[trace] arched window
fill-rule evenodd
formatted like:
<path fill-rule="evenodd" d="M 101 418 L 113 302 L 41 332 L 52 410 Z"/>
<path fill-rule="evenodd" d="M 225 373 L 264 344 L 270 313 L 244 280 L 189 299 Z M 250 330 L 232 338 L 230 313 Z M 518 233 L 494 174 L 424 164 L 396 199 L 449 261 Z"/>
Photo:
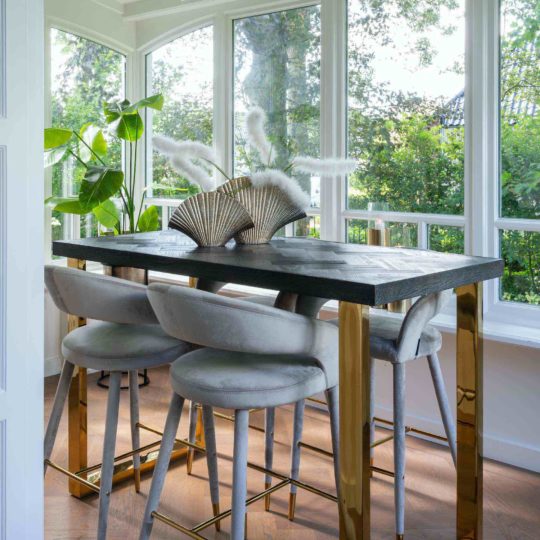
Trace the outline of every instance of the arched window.
<path fill-rule="evenodd" d="M 213 26 L 207 26 L 184 35 L 148 54 L 146 59 L 147 75 L 147 95 L 162 93 L 165 99 L 163 110 L 157 114 L 147 113 L 153 117 L 147 121 L 147 138 L 154 134 L 166 135 L 177 140 L 195 140 L 211 145 L 213 141 Z M 178 173 L 167 164 L 163 156 L 151 151 L 151 140 L 149 144 L 147 175 L 146 180 L 150 196 L 163 199 L 183 199 L 199 190 L 190 184 Z M 165 226 L 168 221 L 168 216 L 164 216 Z M 169 208 L 174 209 L 175 204 Z"/>
<path fill-rule="evenodd" d="M 125 73 L 126 59 L 124 55 L 100 43 L 52 27 L 50 32 L 51 56 L 50 72 L 51 114 L 51 126 L 78 130 L 87 122 L 103 125 L 103 106 L 105 102 L 123 98 L 125 86 Z M 92 236 L 97 235 L 97 223 L 91 214 L 77 216 L 52 211 L 52 240 Z M 69 197 L 77 194 L 81 180 L 84 174 L 84 167 L 73 158 L 68 157 L 52 167 L 52 196 Z M 122 148 L 119 142 L 112 142 L 109 146 L 109 163 L 121 165 Z"/>

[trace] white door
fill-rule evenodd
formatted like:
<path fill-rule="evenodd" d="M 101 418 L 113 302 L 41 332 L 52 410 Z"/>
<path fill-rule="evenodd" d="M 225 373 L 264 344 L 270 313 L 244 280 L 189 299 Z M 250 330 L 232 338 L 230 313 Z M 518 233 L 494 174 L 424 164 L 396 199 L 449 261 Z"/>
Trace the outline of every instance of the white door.
<path fill-rule="evenodd" d="M 43 0 L 0 0 L 0 540 L 38 540 L 43 537 L 43 474 L 42 451 L 43 421 L 43 290 L 43 162 L 42 157 L 43 135 L 43 60 L 44 54 L 43 25 Z"/>

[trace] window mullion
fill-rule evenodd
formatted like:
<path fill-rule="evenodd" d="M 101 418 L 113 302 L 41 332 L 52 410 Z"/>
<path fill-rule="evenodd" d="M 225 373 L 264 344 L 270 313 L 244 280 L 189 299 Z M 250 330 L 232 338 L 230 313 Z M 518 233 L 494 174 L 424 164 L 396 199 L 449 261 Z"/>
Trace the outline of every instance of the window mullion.
<path fill-rule="evenodd" d="M 232 28 L 232 19 L 226 15 L 220 14 L 214 18 L 214 90 L 213 101 L 214 105 L 213 122 L 213 133 L 214 147 L 220 163 L 229 176 L 233 173 L 233 142 L 232 138 L 233 130 L 233 100 L 232 87 L 233 81 L 232 72 L 232 41 L 233 37 Z M 219 182 L 225 180 L 219 176 Z"/>
<path fill-rule="evenodd" d="M 320 141 L 322 157 L 345 157 L 346 151 L 346 1 L 322 0 L 321 5 L 321 133 Z M 344 237 L 344 221 L 342 215 L 344 208 L 343 187 L 345 180 L 342 176 L 341 177 L 323 178 L 321 182 L 321 238 L 327 240 L 342 241 Z"/>

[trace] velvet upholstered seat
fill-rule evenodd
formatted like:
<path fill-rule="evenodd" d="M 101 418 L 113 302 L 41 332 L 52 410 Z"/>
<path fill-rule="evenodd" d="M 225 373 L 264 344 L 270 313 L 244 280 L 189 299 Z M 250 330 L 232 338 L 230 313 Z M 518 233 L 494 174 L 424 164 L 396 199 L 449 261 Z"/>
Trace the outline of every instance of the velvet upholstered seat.
<path fill-rule="evenodd" d="M 121 324 L 99 321 L 76 329 L 69 333 L 62 342 L 62 352 L 64 359 L 78 366 L 99 370 L 116 371 L 125 371 L 150 368 L 171 362 L 189 350 L 189 346 L 171 337 L 164 332 L 159 325 L 133 325 Z"/>
<path fill-rule="evenodd" d="M 296 355 L 256 355 L 205 348 L 194 351 L 179 358 L 172 366 L 170 372 L 172 388 L 180 395 L 195 402 L 230 409 L 243 409 L 272 407 L 296 402 L 305 397 L 326 391 L 327 381 L 317 359 Z"/>

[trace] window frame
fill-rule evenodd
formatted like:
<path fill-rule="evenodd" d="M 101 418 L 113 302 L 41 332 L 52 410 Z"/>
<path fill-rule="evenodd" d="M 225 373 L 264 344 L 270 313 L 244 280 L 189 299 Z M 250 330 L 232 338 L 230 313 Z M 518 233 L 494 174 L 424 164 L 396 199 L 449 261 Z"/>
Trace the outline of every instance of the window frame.
<path fill-rule="evenodd" d="M 44 81 L 45 89 L 44 93 L 45 103 L 45 126 L 50 127 L 52 123 L 51 60 L 51 45 L 50 36 L 52 28 L 107 47 L 117 53 L 122 54 L 125 58 L 124 87 L 124 93 L 127 99 L 133 100 L 135 95 L 134 89 L 136 67 L 135 49 L 119 42 L 108 36 L 81 26 L 71 21 L 54 16 L 47 16 L 45 22 L 45 52 Z M 52 257 L 52 232 L 51 228 L 52 212 L 50 208 L 45 208 L 45 229 L 44 256 L 46 264 L 55 263 Z M 79 215 L 68 215 L 74 238 L 80 238 Z M 50 197 L 52 193 L 52 174 L 51 170 L 45 170 L 45 198 Z M 125 154 L 125 144 L 122 144 L 122 150 Z"/>

